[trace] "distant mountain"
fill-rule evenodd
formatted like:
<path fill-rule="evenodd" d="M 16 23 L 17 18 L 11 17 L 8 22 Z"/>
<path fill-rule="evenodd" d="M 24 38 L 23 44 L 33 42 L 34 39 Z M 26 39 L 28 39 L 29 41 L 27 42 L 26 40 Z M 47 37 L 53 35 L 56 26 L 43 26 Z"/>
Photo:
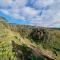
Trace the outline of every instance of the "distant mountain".
<path fill-rule="evenodd" d="M 54 28 L 45 28 L 32 26 L 26 25 L 19 25 L 11 24 L 7 23 L 6 19 L 4 17 L 0 17 L 0 60 L 60 60 L 60 29 Z"/>

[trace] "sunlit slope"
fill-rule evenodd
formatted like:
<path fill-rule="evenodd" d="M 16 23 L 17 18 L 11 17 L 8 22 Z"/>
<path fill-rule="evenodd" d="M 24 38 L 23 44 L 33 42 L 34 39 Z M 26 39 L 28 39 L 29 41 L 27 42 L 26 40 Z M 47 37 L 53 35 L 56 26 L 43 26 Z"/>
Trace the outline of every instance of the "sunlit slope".
<path fill-rule="evenodd" d="M 0 60 L 20 60 L 20 59 L 23 60 L 24 57 L 25 59 L 33 59 L 33 58 L 31 58 L 31 55 L 30 58 L 29 57 L 27 52 L 31 52 L 30 55 L 32 54 L 35 60 L 36 57 L 34 56 L 34 54 L 32 54 L 32 52 L 31 51 L 25 51 L 26 53 L 23 55 L 23 53 L 25 49 L 27 50 L 27 47 L 29 47 L 31 43 L 31 41 L 25 38 L 22 38 L 21 35 L 18 32 L 11 31 L 10 28 L 7 28 L 7 26 L 6 25 L 9 25 L 3 21 L 0 21 Z M 25 56 L 27 56 L 27 58 L 25 58 Z M 37 46 L 34 44 L 35 46 Z M 22 51 L 21 49 L 23 49 Z M 27 54 L 27 55 L 25 55 L 25 54 Z M 22 55 L 20 56 L 20 55 Z M 22 56 L 22 58 L 21 57 Z M 25 46 L 26 45 L 26 46 Z M 20 48 L 19 47 L 20 47 Z M 22 48 L 21 47 L 22 47 Z M 21 48 L 21 49 L 20 49 Z M 21 52 L 22 52 L 22 53 Z M 18 55 L 18 56 L 17 55 Z M 19 56 L 20 56 L 20 57 Z M 44 58 L 43 59 L 44 59 Z"/>
<path fill-rule="evenodd" d="M 2 18 L 4 17 L 0 18 L 0 60 L 60 60 L 60 29 L 56 29 L 42 28 L 31 26 L 19 25 L 5 23 L 7 22 Z"/>

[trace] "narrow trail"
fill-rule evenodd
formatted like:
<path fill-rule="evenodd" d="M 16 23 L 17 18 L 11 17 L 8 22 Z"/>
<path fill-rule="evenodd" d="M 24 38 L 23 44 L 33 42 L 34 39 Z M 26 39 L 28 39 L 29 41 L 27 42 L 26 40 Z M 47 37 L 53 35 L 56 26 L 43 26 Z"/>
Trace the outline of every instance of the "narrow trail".
<path fill-rule="evenodd" d="M 30 48 L 34 51 L 33 52 L 36 56 L 40 56 L 41 55 L 45 57 L 49 60 L 56 60 L 53 58 L 53 54 L 52 51 L 46 50 L 42 50 L 39 48 L 37 48 L 36 44 L 32 43 L 30 43 L 32 42 L 27 39 L 25 39 L 21 38 L 21 42 L 24 44 L 25 44 Z"/>
<path fill-rule="evenodd" d="M 49 60 L 55 60 L 52 55 L 53 55 L 51 51 L 43 51 L 38 48 L 34 47 L 36 46 L 31 45 L 29 46 L 32 50 L 33 48 L 33 53 L 37 56 L 41 56 L 41 55 L 45 57 Z"/>

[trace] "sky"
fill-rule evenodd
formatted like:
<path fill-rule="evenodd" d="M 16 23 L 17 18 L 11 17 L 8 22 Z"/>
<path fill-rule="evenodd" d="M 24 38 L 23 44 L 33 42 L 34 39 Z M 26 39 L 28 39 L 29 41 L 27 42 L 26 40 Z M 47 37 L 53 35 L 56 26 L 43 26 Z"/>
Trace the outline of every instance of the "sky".
<path fill-rule="evenodd" d="M 0 0 L 0 16 L 2 16 L 6 18 L 10 23 L 22 24 L 26 24 L 31 25 L 45 27 L 59 27 L 60 29 L 60 0 Z"/>

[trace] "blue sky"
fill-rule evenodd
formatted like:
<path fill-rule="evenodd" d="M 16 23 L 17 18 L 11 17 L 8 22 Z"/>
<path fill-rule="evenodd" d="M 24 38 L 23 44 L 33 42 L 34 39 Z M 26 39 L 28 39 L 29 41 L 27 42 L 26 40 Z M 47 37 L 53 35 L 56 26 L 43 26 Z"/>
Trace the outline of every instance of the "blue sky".
<path fill-rule="evenodd" d="M 26 24 L 38 26 L 45 27 L 59 27 L 60 29 L 60 0 L 0 0 L 0 16 L 4 16 L 10 23 L 22 24 Z"/>
<path fill-rule="evenodd" d="M 30 24 L 30 22 L 29 21 L 25 21 L 20 19 L 19 21 L 19 19 L 15 19 L 9 16 L 4 14 L 4 13 L 0 11 L 0 16 L 6 17 L 5 18 L 8 22 L 9 23 L 21 24 L 25 24 L 24 25 Z"/>

